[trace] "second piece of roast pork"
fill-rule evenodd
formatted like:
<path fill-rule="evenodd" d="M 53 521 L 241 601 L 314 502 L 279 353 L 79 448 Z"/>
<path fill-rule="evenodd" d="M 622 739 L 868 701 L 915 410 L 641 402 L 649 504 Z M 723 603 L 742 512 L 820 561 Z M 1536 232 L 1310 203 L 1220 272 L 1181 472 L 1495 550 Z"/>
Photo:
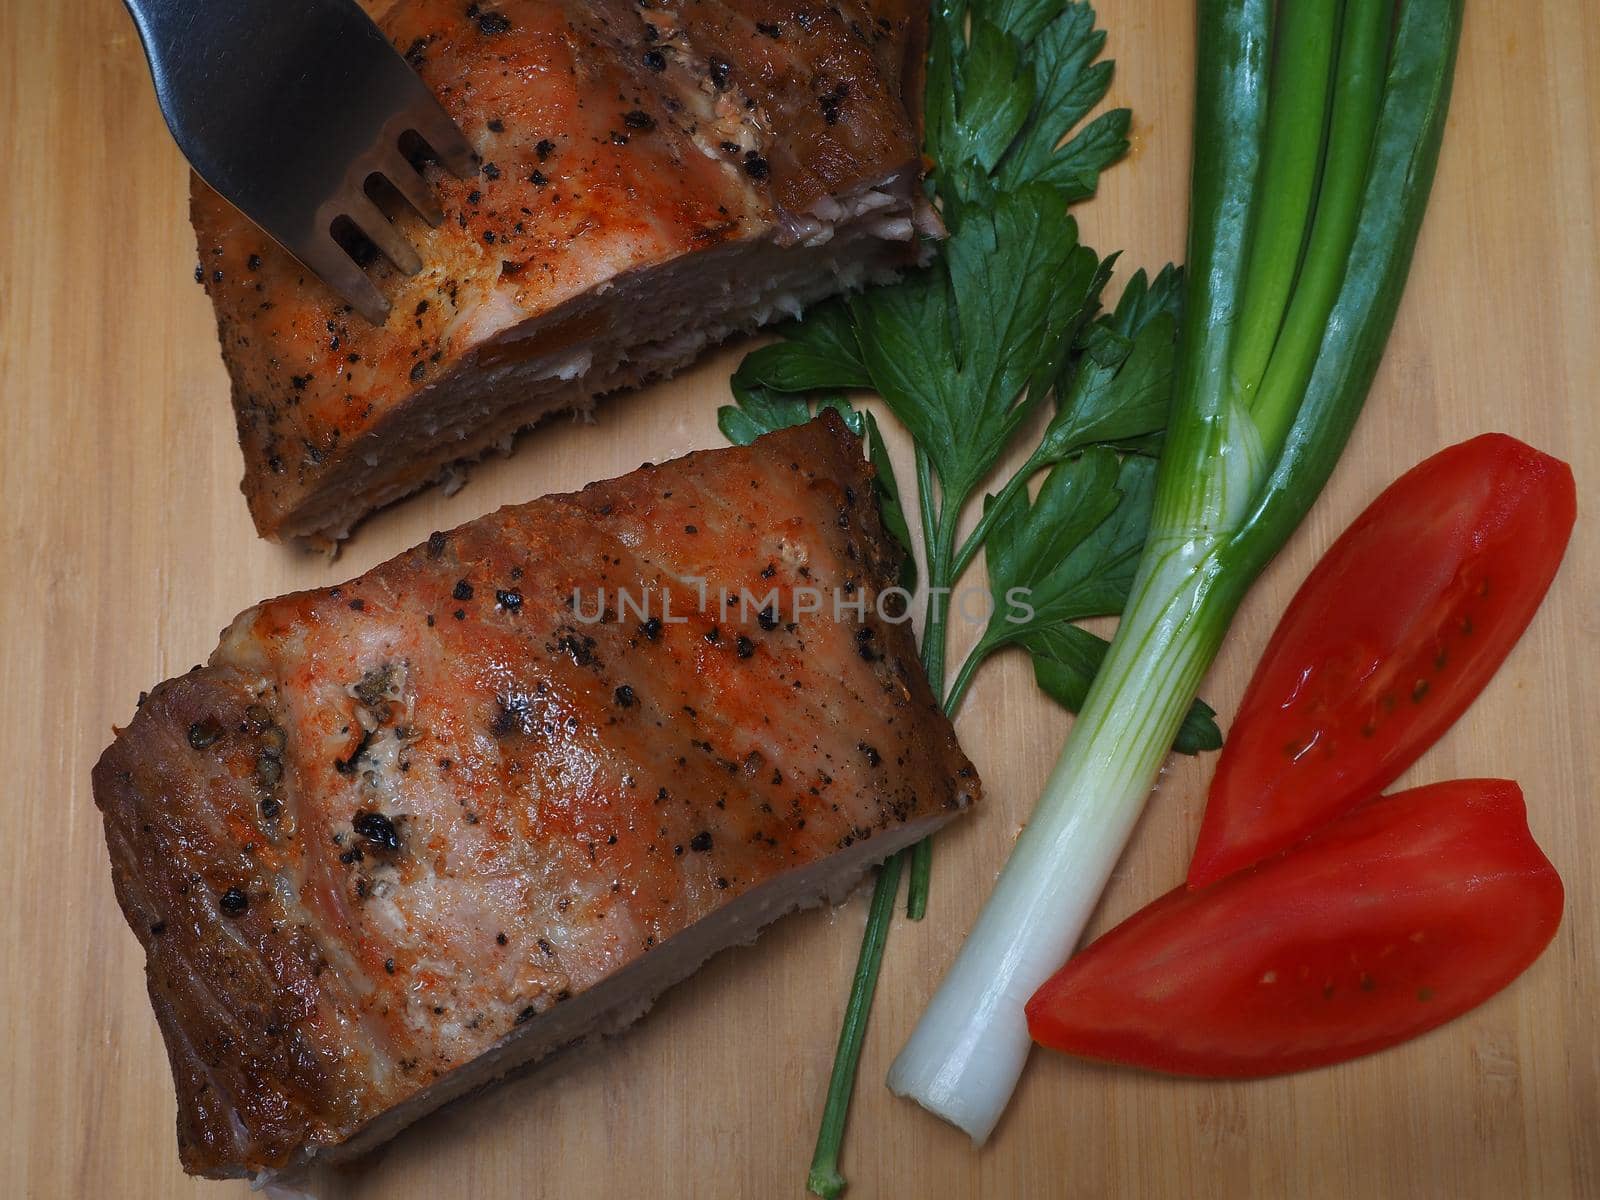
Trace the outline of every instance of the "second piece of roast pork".
<path fill-rule="evenodd" d="M 194 1174 L 280 1176 L 312 1161 L 356 1155 L 446 1101 L 580 1038 L 621 1027 L 712 954 L 795 907 L 843 894 L 873 862 L 928 834 L 972 802 L 979 784 L 923 677 L 908 625 L 878 615 L 899 557 L 881 528 L 859 443 L 831 411 L 812 424 L 498 512 L 441 535 L 344 585 L 270 600 L 238 616 L 207 665 L 156 687 L 93 771 L 119 902 L 146 953 L 148 987 L 177 1084 L 179 1153 Z"/>
<path fill-rule="evenodd" d="M 261 536 L 332 544 L 365 514 L 438 478 L 455 462 L 480 456 L 548 412 L 587 408 L 597 395 L 671 373 L 716 340 L 792 313 L 832 293 L 891 276 L 917 256 L 917 227 L 937 227 L 921 189 L 916 107 L 928 11 L 918 0 L 496 0 L 486 6 L 450 0 L 367 3 L 482 156 L 480 179 L 437 181 L 446 223 L 434 230 L 397 203 L 395 220 L 427 265 L 410 279 L 378 262 L 372 270 L 394 307 L 384 327 L 373 327 L 200 182 L 192 202 L 201 278 L 213 300 L 245 464 L 243 489 Z"/>

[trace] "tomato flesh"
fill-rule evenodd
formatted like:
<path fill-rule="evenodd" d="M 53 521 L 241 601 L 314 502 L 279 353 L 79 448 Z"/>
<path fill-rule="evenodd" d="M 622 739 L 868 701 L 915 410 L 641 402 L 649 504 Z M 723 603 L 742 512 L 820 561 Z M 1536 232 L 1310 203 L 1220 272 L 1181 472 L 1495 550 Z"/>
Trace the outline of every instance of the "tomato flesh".
<path fill-rule="evenodd" d="M 1448 448 L 1410 470 L 1386 490 L 1331 547 L 1293 598 L 1252 679 L 1218 764 L 1187 880 L 1200 888 L 1293 844 L 1331 819 L 1379 793 L 1421 755 L 1476 698 L 1526 628 L 1556 573 L 1576 518 L 1574 480 L 1567 465 L 1505 435 L 1489 434 Z"/>
<path fill-rule="evenodd" d="M 1199 891 L 1180 886 L 1097 940 L 1042 986 L 1026 1006 L 1030 1032 L 1044 1046 L 1083 1057 L 1177 1074 L 1218 1078 L 1274 1075 L 1338 1062 L 1394 1045 L 1463 1014 L 1508 984 L 1538 957 L 1557 931 L 1564 901 L 1561 881 L 1528 832 L 1521 790 L 1508 780 L 1466 780 L 1421 787 L 1361 806 L 1291 850 Z"/>

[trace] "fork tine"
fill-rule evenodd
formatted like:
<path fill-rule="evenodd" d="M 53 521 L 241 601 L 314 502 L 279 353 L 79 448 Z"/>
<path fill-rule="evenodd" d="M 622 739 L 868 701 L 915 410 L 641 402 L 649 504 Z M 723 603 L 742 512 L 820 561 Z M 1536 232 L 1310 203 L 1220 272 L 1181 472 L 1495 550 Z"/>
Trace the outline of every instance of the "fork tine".
<path fill-rule="evenodd" d="M 399 270 L 408 275 L 413 275 L 422 269 L 422 261 L 413 247 L 391 223 L 378 207 L 363 191 L 353 190 L 340 205 L 341 210 L 355 225 Z"/>
<path fill-rule="evenodd" d="M 443 214 L 431 187 L 413 168 L 396 147 L 379 151 L 375 169 L 430 226 L 441 225 Z"/>
<path fill-rule="evenodd" d="M 442 221 L 437 175 L 410 166 L 412 139 L 427 144 L 429 160 L 467 181 L 479 173 L 473 146 L 420 76 L 363 9 L 375 6 L 342 0 L 300 0 L 294 5 L 218 0 L 207 6 L 163 0 L 127 0 L 151 67 L 160 106 L 176 141 L 200 177 L 368 318 L 382 324 L 390 308 L 381 291 L 344 248 L 346 220 L 402 271 L 415 274 L 423 264 L 403 231 L 415 231 L 409 220 L 394 226 L 385 217 L 391 187 L 422 217 L 435 225 Z M 295 131 L 330 131 L 310 154 Z M 363 190 L 374 171 L 388 180 L 376 201 Z M 272 122 L 244 118 L 264 104 L 272 106 Z M 215 19 L 197 23 L 194 9 L 216 9 Z"/>
<path fill-rule="evenodd" d="M 391 307 L 389 301 L 365 273 L 335 240 L 330 232 L 324 231 L 309 242 L 292 247 L 296 257 L 374 325 L 382 326 L 386 323 Z"/>
<path fill-rule="evenodd" d="M 477 155 L 458 127 L 441 106 L 436 104 L 414 107 L 409 114 L 410 126 L 434 152 L 448 169 L 459 178 L 466 180 L 478 175 Z"/>

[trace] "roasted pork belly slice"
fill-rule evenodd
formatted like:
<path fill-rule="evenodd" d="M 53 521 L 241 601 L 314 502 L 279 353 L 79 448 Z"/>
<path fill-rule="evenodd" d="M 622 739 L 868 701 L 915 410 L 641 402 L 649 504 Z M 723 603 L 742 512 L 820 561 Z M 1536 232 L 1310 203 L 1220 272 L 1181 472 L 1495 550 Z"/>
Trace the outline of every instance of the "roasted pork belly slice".
<path fill-rule="evenodd" d="M 379 1142 L 427 1111 L 555 1049 L 631 1022 L 661 990 L 785 911 L 845 892 L 872 863 L 936 828 L 975 799 L 980 785 L 919 670 L 909 626 L 891 618 L 897 553 L 880 525 L 860 445 L 831 411 L 810 424 L 498 512 L 441 535 L 344 585 L 270 600 L 239 615 L 207 665 L 155 687 L 93 771 L 119 903 L 146 953 L 149 991 L 176 1078 L 179 1149 L 187 1171 L 216 1176 L 292 1173 L 315 1157 L 346 1157 Z"/>
<path fill-rule="evenodd" d="M 367 512 L 420 487 L 554 410 L 587 409 L 597 395 L 670 374 L 710 344 L 843 290 L 891 277 L 918 255 L 917 229 L 938 228 L 922 191 L 915 106 L 927 23 L 926 5 L 905 0 L 499 0 L 489 7 L 446 0 L 367 3 L 481 154 L 481 177 L 467 183 L 428 168 L 447 219 L 432 230 L 400 203 L 389 208 L 427 266 L 409 279 L 378 263 L 372 270 L 394 306 L 385 326 L 372 327 L 200 182 L 192 198 L 201 279 L 213 299 L 245 463 L 243 486 L 259 533 L 275 540 L 337 541 Z"/>

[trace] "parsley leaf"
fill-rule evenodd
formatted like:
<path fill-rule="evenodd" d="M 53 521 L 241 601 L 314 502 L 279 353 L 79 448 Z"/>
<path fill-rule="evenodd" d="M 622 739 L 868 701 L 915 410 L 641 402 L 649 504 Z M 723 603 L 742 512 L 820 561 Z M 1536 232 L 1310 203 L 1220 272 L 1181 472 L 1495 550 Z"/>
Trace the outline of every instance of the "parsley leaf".
<path fill-rule="evenodd" d="M 1031 184 L 1017 192 L 997 193 L 991 208 L 971 209 L 947 242 L 940 262 L 899 284 L 867 292 L 851 302 L 862 357 L 872 384 L 934 462 L 945 506 L 958 506 L 991 469 L 1043 390 L 1029 383 L 1053 377 L 1085 314 L 1092 311 L 1105 280 L 1097 255 L 1078 243 L 1077 229 L 1055 189 Z"/>
<path fill-rule="evenodd" d="M 806 423 L 822 408 L 832 408 L 840 414 L 849 429 L 858 436 L 863 436 L 865 426 L 861 415 L 840 396 L 822 398 L 813 406 L 814 397 L 788 395 L 761 385 L 744 385 L 735 380 L 731 386 L 736 403 L 718 408 L 718 427 L 725 437 L 734 445 L 747 445 L 764 434 Z"/>
<path fill-rule="evenodd" d="M 937 186 L 948 212 L 953 202 L 973 202 L 992 175 L 999 191 L 1013 191 L 1031 182 L 1051 183 L 1069 204 L 1094 194 L 1100 172 L 1125 155 L 1131 114 L 1124 108 L 1102 114 L 1069 140 L 1066 136 L 1108 92 L 1113 65 L 1097 60 L 1106 40 L 1088 3 L 1059 0 L 1005 0 L 973 4 L 950 0 L 934 6 L 928 81 L 927 149 L 937 168 Z"/>
<path fill-rule="evenodd" d="M 862 390 L 872 386 L 861 357 L 849 311 L 840 299 L 821 304 L 806 313 L 804 320 L 791 321 L 777 328 L 781 340 L 756 350 L 744 359 L 734 377 L 735 387 L 763 386 L 778 392 L 807 392 L 817 390 Z"/>
<path fill-rule="evenodd" d="M 1068 361 L 1056 383 L 1056 414 L 1043 436 L 1037 458 L 1041 464 L 1057 462 L 1088 445 L 1103 444 L 1129 451 L 1153 454 L 1159 448 L 1159 436 L 1165 425 L 1172 391 L 1178 317 L 1181 304 L 1181 272 L 1168 265 L 1150 285 L 1142 269 L 1131 278 L 1115 311 L 1098 319 L 1086 332 L 1078 353 Z"/>
<path fill-rule="evenodd" d="M 1017 640 L 1032 627 L 1119 613 L 1131 589 L 1132 571 L 1143 544 L 1153 493 L 1153 464 L 1134 456 L 1121 461 L 1111 449 L 1095 447 L 1049 471 L 1034 503 L 1029 506 L 1025 493 L 1014 492 L 992 525 L 986 546 L 991 594 L 997 603 L 985 639 L 997 645 Z M 1012 596 L 1025 596 L 1030 617 L 1024 622 L 1009 610 Z"/>
<path fill-rule="evenodd" d="M 1023 64 L 1018 43 L 995 23 L 976 14 L 971 21 L 971 38 L 963 61 L 963 90 L 950 140 L 956 149 L 949 162 L 953 165 L 976 165 L 986 178 L 996 167 L 1028 120 L 1034 101 L 1034 80 Z"/>
<path fill-rule="evenodd" d="M 1031 48 L 1036 94 L 1036 110 L 1001 169 L 1001 186 L 1011 189 L 1031 180 L 1059 185 L 1070 203 L 1089 197 L 1096 189 L 1100 172 L 1126 154 L 1131 113 L 1124 108 L 1105 113 L 1063 144 L 1063 139 L 1106 94 L 1112 78 L 1112 63 L 1096 61 L 1105 43 L 1105 33 L 1095 28 L 1093 11 L 1087 3 L 1060 4 L 1060 0 L 1018 0 L 1001 5 L 1002 23 L 1013 36 Z"/>

